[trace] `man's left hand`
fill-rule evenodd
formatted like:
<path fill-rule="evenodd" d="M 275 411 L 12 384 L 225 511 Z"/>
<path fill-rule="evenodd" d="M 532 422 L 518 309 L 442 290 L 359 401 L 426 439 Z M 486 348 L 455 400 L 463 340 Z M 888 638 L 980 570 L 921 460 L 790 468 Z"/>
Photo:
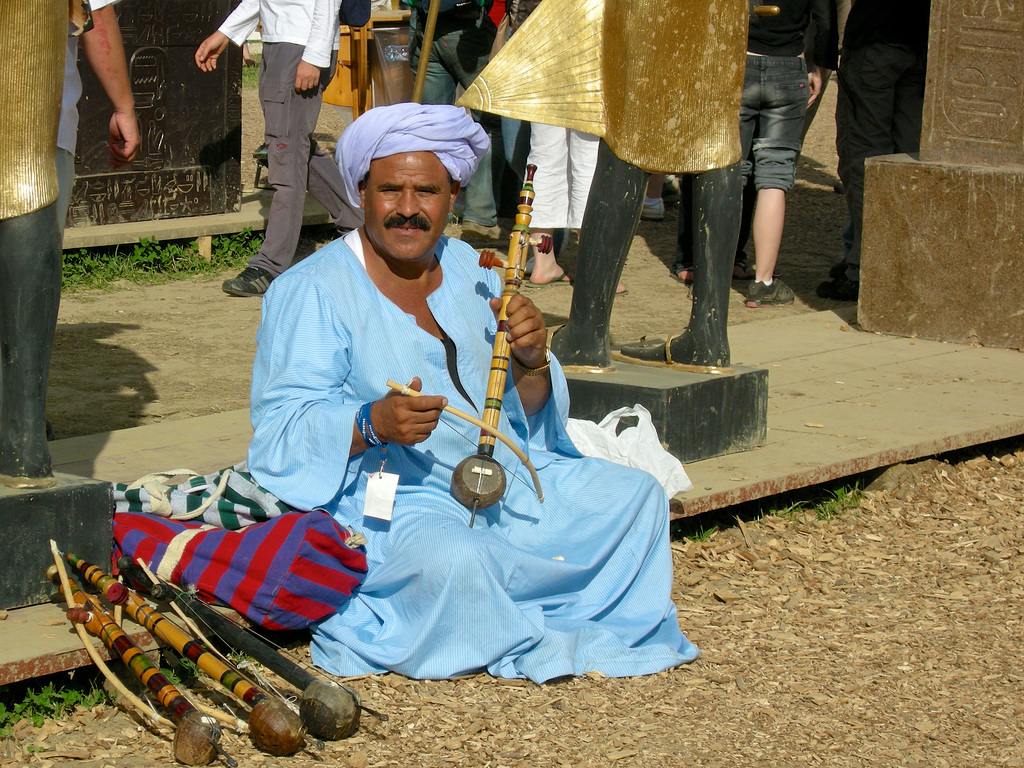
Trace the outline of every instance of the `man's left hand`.
<path fill-rule="evenodd" d="M 522 364 L 530 369 L 542 366 L 546 361 L 546 345 L 547 337 L 546 326 L 541 312 L 530 299 L 521 294 L 515 294 L 508 300 L 506 334 L 513 353 Z M 498 312 L 501 306 L 501 298 L 494 298 L 489 301 L 493 311 Z"/>
<path fill-rule="evenodd" d="M 294 88 L 296 93 L 301 93 L 315 88 L 319 85 L 320 79 L 321 69 L 303 60 L 300 60 L 297 68 Z"/>

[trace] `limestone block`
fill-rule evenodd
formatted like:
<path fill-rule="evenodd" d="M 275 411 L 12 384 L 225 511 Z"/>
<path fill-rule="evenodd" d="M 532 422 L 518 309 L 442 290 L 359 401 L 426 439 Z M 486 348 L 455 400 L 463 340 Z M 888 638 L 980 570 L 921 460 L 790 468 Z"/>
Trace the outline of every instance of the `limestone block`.
<path fill-rule="evenodd" d="M 865 330 L 958 343 L 976 342 L 986 346 L 1024 349 L 1024 303 L 1020 289 L 1024 272 L 1024 166 L 997 168 L 938 162 L 921 162 L 903 154 L 870 159 L 866 164 L 860 293 L 858 321 Z"/>

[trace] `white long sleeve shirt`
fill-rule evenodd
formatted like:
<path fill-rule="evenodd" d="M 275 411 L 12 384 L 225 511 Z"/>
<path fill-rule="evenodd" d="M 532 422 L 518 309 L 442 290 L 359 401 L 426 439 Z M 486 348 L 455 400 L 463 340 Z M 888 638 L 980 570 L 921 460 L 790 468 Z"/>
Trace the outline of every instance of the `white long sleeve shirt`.
<path fill-rule="evenodd" d="M 57 146 L 73 155 L 76 151 L 79 116 L 77 105 L 83 90 L 83 84 L 78 68 L 79 37 L 72 34 L 74 28 L 69 21 L 64 73 L 64 84 L 62 94 L 62 104 L 59 123 Z M 92 0 L 89 6 L 95 11 L 120 0 Z"/>
<path fill-rule="evenodd" d="M 303 61 L 318 67 L 330 67 L 336 59 L 334 53 L 339 43 L 339 16 L 341 0 L 242 0 L 218 30 L 240 47 L 256 27 L 257 23 L 262 22 L 261 37 L 264 42 L 275 43 L 282 42 L 304 46 Z"/>

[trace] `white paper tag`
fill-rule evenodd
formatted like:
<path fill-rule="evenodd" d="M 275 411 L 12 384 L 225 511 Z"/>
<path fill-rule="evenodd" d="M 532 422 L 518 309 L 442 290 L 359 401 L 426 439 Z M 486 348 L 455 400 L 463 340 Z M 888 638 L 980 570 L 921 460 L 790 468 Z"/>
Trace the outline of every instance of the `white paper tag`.
<path fill-rule="evenodd" d="M 399 476 L 393 473 L 375 472 L 369 476 L 366 488 L 363 516 L 389 521 L 392 519 L 393 507 Z"/>

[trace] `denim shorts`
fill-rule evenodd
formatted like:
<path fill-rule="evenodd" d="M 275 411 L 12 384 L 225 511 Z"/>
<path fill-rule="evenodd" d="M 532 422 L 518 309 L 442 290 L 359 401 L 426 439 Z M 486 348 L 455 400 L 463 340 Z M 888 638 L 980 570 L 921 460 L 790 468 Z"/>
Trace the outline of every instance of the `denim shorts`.
<path fill-rule="evenodd" d="M 761 56 L 748 54 L 740 110 L 740 134 L 742 150 L 741 170 L 745 181 L 753 172 L 755 188 L 792 189 L 795 180 L 796 160 L 800 150 L 803 125 L 809 94 L 806 64 L 802 57 Z"/>

